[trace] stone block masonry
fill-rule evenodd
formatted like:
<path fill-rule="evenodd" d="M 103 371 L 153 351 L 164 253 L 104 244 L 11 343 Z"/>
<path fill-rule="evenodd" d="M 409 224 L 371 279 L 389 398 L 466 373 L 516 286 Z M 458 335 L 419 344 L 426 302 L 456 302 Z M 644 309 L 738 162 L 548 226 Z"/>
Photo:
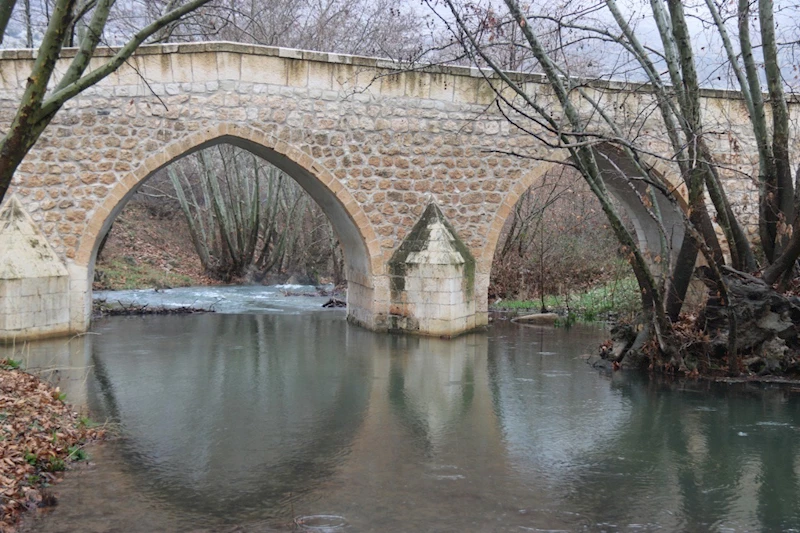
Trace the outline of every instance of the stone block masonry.
<path fill-rule="evenodd" d="M 455 334 L 486 323 L 486 297 L 493 254 L 503 226 L 521 194 L 567 155 L 516 129 L 492 106 L 494 94 L 480 70 L 460 67 L 440 67 L 411 72 L 386 60 L 227 43 L 143 46 L 126 66 L 66 104 L 19 168 L 11 187 L 17 204 L 52 254 L 42 262 L 61 267 L 53 282 L 32 264 L 21 276 L 35 280 L 37 303 L 2 295 L 0 333 L 3 337 L 85 331 L 89 324 L 91 281 L 98 245 L 122 207 L 143 181 L 171 162 L 194 151 L 220 143 L 236 144 L 277 165 L 304 187 L 329 217 L 344 249 L 348 284 L 348 318 L 373 330 L 394 329 L 432 335 Z M 710 90 L 703 98 L 704 113 L 729 121 L 716 129 L 729 132 L 736 143 L 715 143 L 731 170 L 725 177 L 737 208 L 756 215 L 755 188 L 740 176 L 753 173 L 752 140 L 729 122 L 748 120 L 741 101 L 731 93 Z M 639 141 L 655 155 L 649 163 L 677 185 L 677 170 L 668 164 L 667 142 L 651 112 L 652 98 L 646 93 L 611 84 L 597 89 L 597 96 L 628 130 L 641 132 Z M 398 293 L 396 255 L 432 204 L 436 219 L 457 243 L 462 261 L 449 262 L 433 248 L 406 257 L 406 286 Z M 8 129 L 33 61 L 33 51 L 0 51 L 0 130 Z M 540 96 L 540 105 L 551 106 L 549 88 L 536 76 L 514 75 Z M 654 234 L 651 219 L 631 213 L 643 240 Z M 95 65 L 113 52 L 100 49 Z M 2 290 L 22 290 L 8 280 Z M 67 56 L 57 65 L 57 72 L 65 72 Z"/>
<path fill-rule="evenodd" d="M 70 333 L 69 278 L 68 271 L 29 216 L 16 196 L 12 195 L 0 211 L 0 311 L 0 341 Z"/>
<path fill-rule="evenodd" d="M 473 329 L 479 325 L 485 324 L 485 317 L 478 318 L 476 314 L 475 287 L 475 260 L 468 248 L 458 237 L 454 228 L 450 225 L 437 205 L 432 203 L 428 205 L 419 220 L 389 261 L 390 295 L 390 308 L 387 326 L 389 330 L 418 331 L 428 334 L 449 336 Z"/>

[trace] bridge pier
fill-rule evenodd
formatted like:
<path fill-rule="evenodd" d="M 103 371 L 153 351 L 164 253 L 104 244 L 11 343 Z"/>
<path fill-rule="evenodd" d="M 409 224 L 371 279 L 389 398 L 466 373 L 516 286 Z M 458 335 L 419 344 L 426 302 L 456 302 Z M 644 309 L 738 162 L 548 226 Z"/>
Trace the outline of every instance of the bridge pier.
<path fill-rule="evenodd" d="M 376 275 L 367 280 L 355 273 L 349 273 L 347 299 L 348 321 L 372 330 L 431 336 L 453 337 L 488 324 L 488 274 L 478 274 L 474 257 L 435 203 L 430 203 L 408 235 L 394 253 L 386 266 L 387 275 Z"/>
<path fill-rule="evenodd" d="M 436 204 L 430 203 L 418 221 L 388 263 L 389 279 L 389 312 L 386 318 L 386 328 L 390 331 L 409 332 L 426 335 L 454 336 L 487 324 L 486 304 L 481 308 L 476 285 L 476 262 L 468 248 L 462 241 Z"/>

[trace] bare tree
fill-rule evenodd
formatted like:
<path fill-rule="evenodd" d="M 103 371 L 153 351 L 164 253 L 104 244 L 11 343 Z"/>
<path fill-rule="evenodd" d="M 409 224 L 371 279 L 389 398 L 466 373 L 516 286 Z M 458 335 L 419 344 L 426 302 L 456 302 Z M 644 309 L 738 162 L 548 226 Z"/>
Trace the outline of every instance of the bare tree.
<path fill-rule="evenodd" d="M 615 281 L 619 274 L 630 276 L 630 271 L 617 253 L 614 236 L 609 231 L 599 204 L 578 173 L 568 167 L 557 167 L 545 175 L 540 183 L 530 188 L 521 196 L 504 227 L 493 261 L 490 291 L 490 298 L 514 299 L 539 297 L 542 310 L 546 308 L 545 297 L 560 292 L 560 287 L 568 287 L 573 291 L 588 289 L 605 282 Z"/>
<path fill-rule="evenodd" d="M 409 59 L 422 44 L 418 26 L 420 17 L 409 4 L 400 0 L 254 0 L 240 1 L 226 0 L 207 6 L 162 28 L 153 38 L 159 42 L 177 42 L 219 40 L 320 51 Z M 142 2 L 127 4 L 116 20 L 123 32 L 129 32 L 140 20 L 153 20 L 172 0 L 146 0 Z"/>
<path fill-rule="evenodd" d="M 146 197 L 176 202 L 185 217 L 194 247 L 206 272 L 213 277 L 226 281 L 241 280 L 260 281 L 269 275 L 300 275 L 305 278 L 315 280 L 320 276 L 331 276 L 335 284 L 343 282 L 342 256 L 338 241 L 325 215 L 295 181 L 274 166 L 244 150 L 226 145 L 218 145 L 176 162 L 165 170 L 176 196 L 165 194 L 159 175 L 154 178 L 154 184 L 147 183 L 140 193 Z"/>
<path fill-rule="evenodd" d="M 800 195 L 791 178 L 788 144 L 790 125 L 771 0 L 758 0 L 756 15 L 749 0 L 740 0 L 732 13 L 738 21 L 738 50 L 715 0 L 690 5 L 679 0 L 650 0 L 647 18 L 659 40 L 643 39 L 634 23 L 635 13 L 611 0 L 592 2 L 567 0 L 557 17 L 513 0 L 504 0 L 507 16 L 514 21 L 531 56 L 529 69 L 542 73 L 553 94 L 552 105 L 544 103 L 518 78 L 508 75 L 480 38 L 493 20 L 471 18 L 474 3 L 443 0 L 450 14 L 441 19 L 475 63 L 492 69 L 498 107 L 512 123 L 555 149 L 569 153 L 567 164 L 575 166 L 599 201 L 610 225 L 629 258 L 642 292 L 643 326 L 629 350 L 616 354 L 619 361 L 628 353 L 637 353 L 652 338 L 671 368 L 686 368 L 673 323 L 679 314 L 700 253 L 707 263 L 703 277 L 714 290 L 704 318 L 725 332 L 714 339 L 730 359 L 730 370 L 735 371 L 738 353 L 751 353 L 776 335 L 775 331 L 753 334 L 754 319 L 779 308 L 800 314 L 800 307 L 775 293 L 769 286 L 783 279 L 783 287 L 793 278 L 800 249 Z M 703 76 L 696 57 L 690 20 L 700 20 L 718 33 L 746 104 L 758 149 L 759 169 L 759 255 L 754 250 L 722 184 L 720 162 L 714 155 L 709 138 L 714 127 L 701 112 Z M 681 210 L 685 236 L 675 256 L 665 247 L 666 233 L 657 197 L 669 198 L 676 207 L 683 199 L 645 159 L 659 156 L 648 149 L 643 131 L 646 114 L 621 119 L 614 111 L 625 96 L 604 82 L 623 76 L 633 81 L 626 90 L 635 92 L 644 81 L 648 99 L 672 151 L 665 161 L 674 166 L 687 192 L 686 208 Z M 659 257 L 670 261 L 652 261 L 652 250 L 644 249 L 625 224 L 611 197 L 604 169 L 610 165 L 626 175 L 615 161 L 622 159 L 634 174 L 627 173 L 649 215 L 662 229 L 662 249 Z M 595 78 L 577 77 L 565 50 L 579 43 L 592 43 L 608 58 Z M 763 71 L 754 58 L 750 26 L 755 19 L 763 55 Z M 555 26 L 561 48 L 553 49 L 543 29 Z M 727 242 L 727 251 L 716 237 L 710 209 Z M 759 271 L 756 256 L 764 254 L 760 280 L 747 273 Z M 767 99 L 761 93 L 760 76 L 767 78 Z M 753 312 L 752 301 L 771 301 Z"/>

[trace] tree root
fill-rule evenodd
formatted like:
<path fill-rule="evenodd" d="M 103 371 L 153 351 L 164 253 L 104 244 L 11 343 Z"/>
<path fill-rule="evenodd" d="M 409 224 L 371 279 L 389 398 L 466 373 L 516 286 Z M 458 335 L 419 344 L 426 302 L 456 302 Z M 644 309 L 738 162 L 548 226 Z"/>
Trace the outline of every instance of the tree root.
<path fill-rule="evenodd" d="M 718 299 L 714 286 L 709 286 L 709 295 L 706 305 L 698 315 L 683 315 L 673 324 L 671 333 L 656 340 L 655 327 L 642 316 L 638 325 L 617 325 L 612 330 L 612 345 L 600 353 L 602 357 L 612 362 L 615 367 L 641 368 L 646 367 L 655 372 L 690 375 L 800 375 L 800 297 L 781 294 L 759 278 L 727 268 L 724 272 L 730 300 L 728 305 Z"/>

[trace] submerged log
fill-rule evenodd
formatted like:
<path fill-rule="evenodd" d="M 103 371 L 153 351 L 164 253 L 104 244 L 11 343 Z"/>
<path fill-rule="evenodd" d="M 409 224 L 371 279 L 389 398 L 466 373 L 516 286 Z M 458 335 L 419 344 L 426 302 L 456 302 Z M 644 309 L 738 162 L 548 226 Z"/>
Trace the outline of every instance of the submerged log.
<path fill-rule="evenodd" d="M 559 315 L 555 313 L 538 313 L 517 317 L 511 320 L 513 322 L 538 325 L 553 325 L 559 317 Z"/>
<path fill-rule="evenodd" d="M 126 305 L 121 302 L 114 304 L 110 304 L 105 301 L 95 301 L 93 304 L 93 318 L 100 318 L 110 316 L 132 316 L 155 315 L 181 315 L 203 313 L 214 313 L 213 309 L 196 308 L 188 306 L 176 307 L 154 306 L 135 304 L 130 304 Z"/>

